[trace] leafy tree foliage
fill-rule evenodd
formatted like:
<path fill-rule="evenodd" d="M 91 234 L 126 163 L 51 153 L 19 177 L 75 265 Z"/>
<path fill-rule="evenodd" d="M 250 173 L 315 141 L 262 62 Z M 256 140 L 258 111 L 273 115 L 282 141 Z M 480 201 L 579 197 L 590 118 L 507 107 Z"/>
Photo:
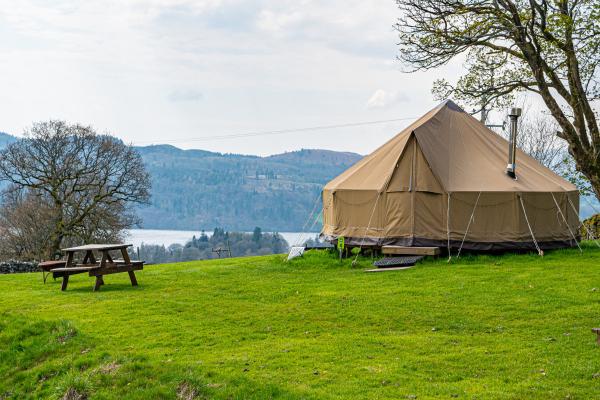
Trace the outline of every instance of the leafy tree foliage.
<path fill-rule="evenodd" d="M 583 221 L 582 226 L 580 230 L 581 237 L 588 240 L 598 240 L 600 237 L 600 214 L 596 214 Z"/>
<path fill-rule="evenodd" d="M 49 121 L 34 124 L 32 128 L 26 131 L 24 139 L 12 143 L 0 152 L 0 180 L 7 182 L 0 211 L 0 237 L 5 251 L 15 250 L 14 256 L 29 258 L 55 257 L 65 244 L 119 240 L 122 231 L 133 226 L 137 220 L 131 205 L 147 202 L 150 195 L 150 180 L 140 156 L 134 149 L 111 136 L 99 135 L 89 126 L 71 125 L 61 121 Z"/>
<path fill-rule="evenodd" d="M 589 181 L 584 175 L 577 171 L 573 157 L 569 154 L 567 145 L 565 141 L 557 137 L 555 133 L 558 128 L 557 124 L 552 118 L 547 115 L 541 114 L 532 114 L 526 110 L 519 120 L 517 143 L 518 147 L 526 153 L 537 160 L 543 165 L 565 178 L 575 185 L 583 196 L 588 196 L 594 194 Z M 503 130 L 501 134 L 508 140 L 509 135 L 508 130 Z"/>
<path fill-rule="evenodd" d="M 264 233 L 258 226 L 252 233 L 234 232 L 228 232 L 221 228 L 215 228 L 211 236 L 206 235 L 203 230 L 199 237 L 194 237 L 183 246 L 176 244 L 168 246 L 146 245 L 142 244 L 139 249 L 139 257 L 147 262 L 158 263 L 176 262 L 219 258 L 219 254 L 213 250 L 222 249 L 221 257 L 229 257 L 229 249 L 232 257 L 277 254 L 287 252 L 288 245 L 284 238 L 276 233 Z M 138 253 L 133 255 L 138 258 Z M 132 252 L 137 251 L 132 248 Z"/>
<path fill-rule="evenodd" d="M 478 105 L 504 106 L 511 101 L 511 96 L 518 92 L 530 92 L 540 96 L 560 128 L 558 135 L 569 143 L 568 151 L 575 161 L 577 169 L 589 180 L 597 197 L 600 198 L 600 130 L 594 105 L 600 98 L 600 84 L 598 78 L 598 67 L 600 63 L 600 3 L 595 0 L 395 0 L 403 13 L 396 26 L 400 39 L 400 59 L 413 70 L 425 70 L 435 68 L 460 55 L 466 54 L 467 73 L 454 84 L 444 81 L 437 82 L 434 88 L 436 92 Z"/>

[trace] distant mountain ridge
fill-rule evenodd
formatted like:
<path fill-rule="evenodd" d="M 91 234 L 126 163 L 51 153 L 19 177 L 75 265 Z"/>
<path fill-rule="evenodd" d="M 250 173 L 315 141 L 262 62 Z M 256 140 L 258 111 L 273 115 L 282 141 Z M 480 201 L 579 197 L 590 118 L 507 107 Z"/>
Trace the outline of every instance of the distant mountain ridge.
<path fill-rule="evenodd" d="M 143 221 L 143 229 L 211 230 L 218 227 L 234 231 L 252 231 L 257 225 L 265 231 L 299 231 L 310 227 L 313 221 L 307 221 L 312 208 L 320 209 L 317 199 L 324 184 L 348 168 L 362 158 L 360 154 L 316 149 L 306 149 L 263 157 L 250 155 L 220 153 L 203 150 L 183 150 L 170 144 L 136 147 L 144 160 L 152 179 L 152 194 L 151 205 L 138 208 L 139 214 Z M 581 200 L 581 217 L 586 218 L 594 214 L 600 205 L 592 196 L 587 199 L 595 205 L 591 207 L 586 200 Z M 0 131 L 0 149 L 19 139 Z M 321 229 L 318 221 L 312 230 Z"/>
<path fill-rule="evenodd" d="M 151 229 L 212 230 L 217 226 L 227 230 L 252 231 L 257 225 L 265 231 L 297 231 L 302 229 L 324 184 L 361 158 L 359 154 L 324 150 L 301 150 L 264 157 L 250 155 L 228 154 L 193 149 L 185 150 L 169 145 L 155 145 L 135 148 L 141 155 L 152 178 L 152 196 L 150 205 L 138 208 L 138 212 L 143 222 L 142 227 Z M 0 149 L 19 139 L 4 133 L 0 133 Z"/>
<path fill-rule="evenodd" d="M 226 154 L 201 150 L 184 150 L 171 145 L 162 144 L 135 148 L 141 155 L 152 178 L 152 192 L 151 205 L 138 208 L 138 212 L 143 221 L 143 228 L 155 229 L 212 230 L 217 226 L 228 230 L 251 231 L 258 225 L 265 231 L 297 231 L 303 228 L 309 215 L 324 184 L 360 159 L 360 155 L 354 153 L 312 149 L 306 149 L 263 157 L 250 155 Z M 19 139 L 6 133 L 0 133 L 0 149 Z M 314 229 L 319 229 L 321 225 L 317 224 Z"/>
<path fill-rule="evenodd" d="M 202 150 L 184 150 L 168 145 L 137 147 L 152 177 L 152 206 L 140 208 L 139 213 L 143 219 L 145 228 L 164 229 L 212 229 L 218 226 L 226 229 L 250 231 L 257 225 L 266 231 L 297 231 L 303 228 L 324 184 L 360 159 L 360 155 L 353 153 L 307 149 L 264 157 L 210 152 Z"/>
<path fill-rule="evenodd" d="M 0 130 L 0 149 L 4 148 L 7 145 L 17 140 L 19 139 L 15 137 L 4 132 L 1 132 Z"/>

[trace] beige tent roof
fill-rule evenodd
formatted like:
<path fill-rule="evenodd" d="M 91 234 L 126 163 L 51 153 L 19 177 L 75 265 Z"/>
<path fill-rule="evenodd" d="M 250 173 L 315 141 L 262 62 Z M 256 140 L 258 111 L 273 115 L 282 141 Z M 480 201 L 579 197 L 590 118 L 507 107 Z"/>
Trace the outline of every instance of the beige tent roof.
<path fill-rule="evenodd" d="M 327 184 L 324 190 L 385 190 L 395 168 L 413 134 L 433 174 L 446 192 L 560 192 L 577 190 L 574 185 L 560 177 L 531 157 L 519 150 L 517 154 L 517 179 L 513 180 L 505 174 L 508 157 L 508 142 L 452 102 L 448 100 L 424 115 L 389 141 Z"/>

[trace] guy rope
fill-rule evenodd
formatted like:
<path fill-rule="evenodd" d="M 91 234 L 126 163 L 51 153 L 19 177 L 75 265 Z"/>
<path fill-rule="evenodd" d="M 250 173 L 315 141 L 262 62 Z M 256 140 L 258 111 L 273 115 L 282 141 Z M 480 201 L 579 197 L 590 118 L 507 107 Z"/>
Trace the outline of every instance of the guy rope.
<path fill-rule="evenodd" d="M 539 255 L 543 257 L 544 254 L 542 250 L 541 250 L 535 237 L 533 231 L 529 222 L 523 201 L 521 195 L 518 195 L 519 200 L 525 217 L 525 220 L 529 229 L 529 231 L 533 240 L 533 242 L 537 250 Z"/>
<path fill-rule="evenodd" d="M 600 247 L 600 243 L 594 234 L 589 229 L 585 223 L 582 223 L 582 225 L 588 234 L 589 238 L 590 236 L 599 248 Z M 571 207 L 577 216 L 578 220 L 581 220 L 580 216 L 576 208 L 569 197 L 567 197 L 569 203 Z"/>
<path fill-rule="evenodd" d="M 359 250 L 356 255 L 351 265 L 354 266 L 356 265 L 358 257 L 362 249 L 366 236 L 367 235 L 371 225 L 372 218 L 376 209 L 378 202 L 382 192 L 378 190 L 378 194 L 371 212 L 365 232 L 365 233 L 362 238 L 361 243 L 359 246 Z"/>
<path fill-rule="evenodd" d="M 578 248 L 581 253 L 583 252 L 576 238 L 569 225 L 567 220 L 564 215 L 553 193 L 551 192 L 552 197 L 560 215 L 565 223 L 569 232 L 573 238 L 573 239 L 577 245 Z"/>
<path fill-rule="evenodd" d="M 472 222 L 474 221 L 474 216 L 481 194 L 481 190 L 478 195 L 472 211 L 471 215 L 469 219 L 468 224 L 463 237 L 457 254 L 457 258 L 459 258 L 463 246 Z"/>

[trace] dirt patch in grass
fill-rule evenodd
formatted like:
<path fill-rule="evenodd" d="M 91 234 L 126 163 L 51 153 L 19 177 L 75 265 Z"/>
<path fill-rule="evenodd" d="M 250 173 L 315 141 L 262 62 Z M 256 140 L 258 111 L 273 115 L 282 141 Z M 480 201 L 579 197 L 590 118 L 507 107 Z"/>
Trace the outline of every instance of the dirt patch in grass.
<path fill-rule="evenodd" d="M 72 388 L 69 388 L 62 398 L 62 400 L 87 400 L 87 395 L 83 393 L 79 393 L 76 389 Z"/>
<path fill-rule="evenodd" d="M 183 382 L 178 386 L 177 391 L 177 398 L 181 400 L 193 400 L 197 398 L 199 394 L 199 393 L 196 388 L 187 382 Z"/>
<path fill-rule="evenodd" d="M 68 328 L 63 331 L 59 332 L 58 337 L 57 335 L 57 340 L 60 344 L 64 344 L 72 338 L 76 336 L 77 332 L 74 328 L 69 326 Z"/>
<path fill-rule="evenodd" d="M 98 368 L 98 372 L 102 374 L 108 375 L 109 374 L 113 374 L 117 371 L 118 371 L 121 366 L 121 365 L 114 361 L 103 365 Z"/>

